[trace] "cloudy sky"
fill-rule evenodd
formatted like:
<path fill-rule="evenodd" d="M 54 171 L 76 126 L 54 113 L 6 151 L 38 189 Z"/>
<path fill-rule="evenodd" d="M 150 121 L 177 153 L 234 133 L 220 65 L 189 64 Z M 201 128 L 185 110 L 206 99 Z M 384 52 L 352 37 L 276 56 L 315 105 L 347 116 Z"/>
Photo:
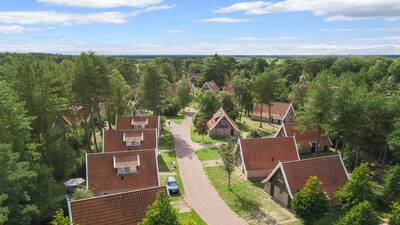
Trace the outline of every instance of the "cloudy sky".
<path fill-rule="evenodd" d="M 217 0 L 36 0 L 1 0 L 0 9 L 0 52 L 40 52 L 78 54 L 82 51 L 93 50 L 100 54 L 214 54 L 277 55 L 304 54 L 400 54 L 400 0 L 293 0 L 239 1 Z"/>

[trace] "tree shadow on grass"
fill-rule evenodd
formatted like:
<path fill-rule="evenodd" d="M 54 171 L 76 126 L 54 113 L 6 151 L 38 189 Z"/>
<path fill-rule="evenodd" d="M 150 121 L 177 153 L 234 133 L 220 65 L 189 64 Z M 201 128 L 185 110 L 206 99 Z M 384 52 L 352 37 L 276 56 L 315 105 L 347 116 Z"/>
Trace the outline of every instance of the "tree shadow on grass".
<path fill-rule="evenodd" d="M 167 165 L 162 156 L 160 155 L 158 155 L 158 163 L 159 171 L 164 172 L 170 172 L 170 170 Z"/>
<path fill-rule="evenodd" d="M 244 196 L 241 196 L 236 193 L 232 190 L 231 193 L 235 195 L 238 199 L 237 203 L 241 211 L 249 212 L 248 213 L 251 220 L 257 221 L 258 224 L 266 224 L 273 225 L 277 224 L 277 221 L 272 217 L 261 209 L 261 204 L 256 201 L 255 201 Z"/>

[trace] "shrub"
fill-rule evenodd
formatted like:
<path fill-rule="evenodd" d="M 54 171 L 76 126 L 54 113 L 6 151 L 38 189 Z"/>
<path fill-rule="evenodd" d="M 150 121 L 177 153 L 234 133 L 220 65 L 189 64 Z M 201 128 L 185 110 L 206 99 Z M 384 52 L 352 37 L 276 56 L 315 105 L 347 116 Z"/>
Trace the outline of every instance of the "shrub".
<path fill-rule="evenodd" d="M 336 225 L 378 225 L 379 223 L 379 218 L 377 214 L 370 203 L 366 201 L 364 201 L 355 206 L 347 213 L 342 217 Z"/>
<path fill-rule="evenodd" d="M 149 206 L 146 212 L 146 214 L 143 220 L 139 225 L 179 225 L 178 218 L 178 213 L 176 209 L 170 204 L 170 201 L 168 197 L 165 193 L 160 191 L 158 194 L 157 199 L 153 204 Z"/>
<path fill-rule="evenodd" d="M 390 204 L 392 201 L 397 200 L 398 202 L 400 195 L 400 166 L 396 164 L 396 166 L 391 167 L 387 174 L 385 175 L 384 180 L 384 197 L 386 201 L 387 204 Z"/>
<path fill-rule="evenodd" d="M 391 212 L 389 216 L 389 225 L 400 225 L 400 203 L 398 202 L 394 202 L 396 203 L 393 203 L 391 208 Z"/>
<path fill-rule="evenodd" d="M 321 183 L 317 177 L 313 176 L 308 179 L 308 180 L 302 189 L 295 195 L 291 205 L 292 208 L 297 215 L 304 220 L 305 224 L 312 224 L 321 217 L 328 211 L 329 207 L 329 201 L 321 186 Z"/>

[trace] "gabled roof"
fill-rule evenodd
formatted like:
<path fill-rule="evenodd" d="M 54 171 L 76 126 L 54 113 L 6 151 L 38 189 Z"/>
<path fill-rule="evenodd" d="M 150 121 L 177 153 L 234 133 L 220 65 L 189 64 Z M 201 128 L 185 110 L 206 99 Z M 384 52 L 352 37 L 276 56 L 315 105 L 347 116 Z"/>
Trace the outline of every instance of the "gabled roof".
<path fill-rule="evenodd" d="M 116 121 L 116 130 L 121 129 L 133 129 L 132 122 L 133 121 L 148 121 L 147 125 L 147 129 L 159 129 L 160 127 L 159 120 L 159 116 L 117 116 Z"/>
<path fill-rule="evenodd" d="M 86 165 L 87 169 L 87 187 L 95 193 L 100 195 L 104 193 L 113 193 L 131 190 L 141 189 L 149 187 L 159 186 L 157 163 L 155 149 L 150 149 L 148 150 L 139 150 L 132 152 L 123 151 L 125 152 L 97 153 L 93 153 L 87 154 L 87 161 Z M 116 162 L 129 160 L 131 158 L 138 163 L 137 172 L 123 176 L 117 174 L 117 170 L 114 164 L 114 159 Z"/>
<path fill-rule="evenodd" d="M 189 80 L 191 80 L 191 81 L 195 79 L 200 76 L 202 75 L 199 73 L 194 73 L 190 72 L 188 75 Z"/>
<path fill-rule="evenodd" d="M 305 147 L 309 146 L 311 142 L 312 143 L 316 143 L 318 132 L 317 130 L 308 132 L 301 133 L 297 126 L 299 125 L 295 122 L 290 122 L 292 123 L 284 123 L 280 129 L 283 129 L 286 136 L 294 136 L 296 140 L 297 143 Z M 321 136 L 320 137 L 320 146 L 331 146 L 332 144 L 331 140 L 325 135 L 327 131 L 323 131 Z"/>
<path fill-rule="evenodd" d="M 107 195 L 77 200 L 68 201 L 70 218 L 73 224 L 86 225 L 135 225 L 142 221 L 145 215 L 147 209 L 157 198 L 157 194 L 161 191 L 165 192 L 166 190 L 164 186 L 160 187 L 155 187 L 144 189 Z"/>
<path fill-rule="evenodd" d="M 147 149 L 157 149 L 157 130 L 153 129 L 135 130 L 131 129 L 127 130 L 119 129 L 117 130 L 103 130 L 103 152 L 112 152 L 127 151 L 131 151 Z M 143 140 L 140 146 L 126 146 L 124 139 L 124 134 L 126 138 L 127 137 L 136 137 L 143 136 Z"/>
<path fill-rule="evenodd" d="M 284 161 L 299 160 L 299 157 L 294 138 L 292 137 L 267 137 L 265 138 L 241 138 L 239 141 L 239 145 L 245 166 L 246 170 L 272 170 L 280 161 Z"/>
<path fill-rule="evenodd" d="M 66 125 L 71 126 L 75 124 L 78 124 L 85 121 L 90 117 L 89 113 L 86 113 L 81 104 L 72 104 L 66 112 L 62 117 L 63 120 Z"/>
<path fill-rule="evenodd" d="M 283 162 L 278 165 L 274 170 L 263 182 L 263 183 L 269 180 L 278 169 L 281 169 L 285 178 L 288 187 L 289 193 L 292 198 L 304 185 L 307 181 L 310 176 L 317 176 L 322 184 L 322 188 L 330 197 L 334 196 L 335 192 L 345 185 L 348 180 L 348 175 L 341 158 L 339 155 L 333 155 L 331 156 L 320 157 L 302 160 Z"/>
<path fill-rule="evenodd" d="M 219 92 L 220 90 L 219 86 L 213 81 L 208 81 L 206 82 L 205 82 L 201 89 L 203 90 L 207 87 L 208 89 L 212 91 Z"/>
<path fill-rule="evenodd" d="M 237 125 L 229 116 L 223 109 L 222 106 L 213 116 L 207 123 L 207 125 L 209 130 L 213 129 L 223 118 L 226 118 L 227 120 L 234 129 L 240 132 L 240 131 Z"/>
<path fill-rule="evenodd" d="M 276 102 L 272 102 L 274 103 L 271 103 L 271 114 L 273 118 L 279 119 L 283 120 L 286 116 L 290 109 L 293 107 L 291 103 Z M 262 116 L 264 117 L 268 117 L 269 115 L 269 108 L 268 104 L 263 104 L 257 103 L 254 107 L 251 113 L 252 116 L 261 116 L 261 105 L 262 107 Z"/>

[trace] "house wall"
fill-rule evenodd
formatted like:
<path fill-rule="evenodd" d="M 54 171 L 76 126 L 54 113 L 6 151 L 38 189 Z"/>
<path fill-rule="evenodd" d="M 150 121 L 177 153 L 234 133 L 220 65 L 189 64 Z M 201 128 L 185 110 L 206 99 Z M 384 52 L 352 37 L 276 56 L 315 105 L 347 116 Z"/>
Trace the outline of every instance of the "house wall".
<path fill-rule="evenodd" d="M 209 136 L 212 137 L 226 137 L 231 136 L 231 131 L 233 128 L 234 132 L 234 136 L 239 136 L 240 133 L 236 130 L 234 129 L 226 119 L 227 118 L 224 118 L 220 120 L 220 121 L 213 129 L 208 131 Z"/>
<path fill-rule="evenodd" d="M 295 115 L 294 111 L 292 107 L 291 106 L 286 116 L 284 121 L 285 123 L 290 122 L 296 121 L 295 120 Z"/>
<path fill-rule="evenodd" d="M 269 194 L 272 198 L 273 199 L 283 205 L 288 207 L 289 198 L 290 198 L 285 182 L 283 181 L 283 177 L 281 172 L 279 169 L 270 180 L 264 183 L 264 191 Z M 271 193 L 271 188 L 272 184 L 274 186 L 273 191 L 273 193 Z M 280 175 L 282 179 L 282 181 L 281 182 L 278 178 Z"/>

